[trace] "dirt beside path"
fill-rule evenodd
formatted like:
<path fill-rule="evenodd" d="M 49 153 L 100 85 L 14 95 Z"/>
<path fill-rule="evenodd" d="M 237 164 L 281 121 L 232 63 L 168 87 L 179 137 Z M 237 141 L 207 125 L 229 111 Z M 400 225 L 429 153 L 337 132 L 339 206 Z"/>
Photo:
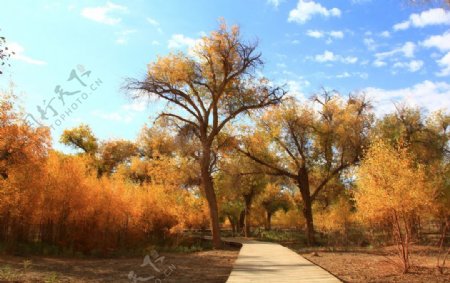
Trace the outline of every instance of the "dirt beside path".
<path fill-rule="evenodd" d="M 239 251 L 235 250 L 216 250 L 199 252 L 187 254 L 163 253 L 140 258 L 136 257 L 130 258 L 100 259 L 76 259 L 41 257 L 28 257 L 0 256 L 0 282 L 135 282 L 219 282 L 226 282 Z"/>
<path fill-rule="evenodd" d="M 324 250 L 317 250 L 318 256 L 313 255 L 312 251 L 300 251 L 300 254 L 312 262 L 322 267 L 346 282 L 403 282 L 408 283 L 431 282 L 435 283 L 442 282 L 450 282 L 450 269 L 447 267 L 444 274 L 439 274 L 435 268 L 436 262 L 436 253 L 433 248 L 417 246 L 413 248 L 412 258 L 412 262 L 414 266 L 408 274 L 402 274 L 391 261 L 396 257 L 392 255 L 393 251 L 392 247 L 370 251 L 354 251 L 332 252 Z"/>

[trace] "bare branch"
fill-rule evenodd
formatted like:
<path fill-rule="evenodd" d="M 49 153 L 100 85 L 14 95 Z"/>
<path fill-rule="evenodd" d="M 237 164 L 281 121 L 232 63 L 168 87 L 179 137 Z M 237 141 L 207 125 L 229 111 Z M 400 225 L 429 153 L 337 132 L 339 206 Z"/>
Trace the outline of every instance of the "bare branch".
<path fill-rule="evenodd" d="M 242 150 L 243 149 L 237 148 L 238 151 L 251 159 L 256 162 L 270 169 L 275 171 L 275 173 L 271 172 L 266 172 L 267 174 L 272 175 L 277 174 L 275 175 L 281 176 L 285 176 L 294 179 L 298 178 L 297 177 L 296 175 L 291 173 L 286 170 L 282 169 L 278 167 L 268 163 L 257 157 L 251 154 L 250 152 Z"/>
<path fill-rule="evenodd" d="M 259 103 L 241 106 L 226 117 L 213 131 L 212 135 L 221 131 L 221 130 L 229 121 L 233 119 L 240 114 L 246 111 L 263 108 L 271 105 L 275 105 L 280 103 L 287 92 L 281 88 L 277 87 L 271 91 L 263 99 L 259 101 Z"/>
<path fill-rule="evenodd" d="M 321 182 L 311 196 L 312 201 L 313 200 L 317 197 L 318 193 L 322 190 L 329 181 L 336 176 L 343 170 L 349 166 L 348 164 L 342 164 L 330 172 Z"/>

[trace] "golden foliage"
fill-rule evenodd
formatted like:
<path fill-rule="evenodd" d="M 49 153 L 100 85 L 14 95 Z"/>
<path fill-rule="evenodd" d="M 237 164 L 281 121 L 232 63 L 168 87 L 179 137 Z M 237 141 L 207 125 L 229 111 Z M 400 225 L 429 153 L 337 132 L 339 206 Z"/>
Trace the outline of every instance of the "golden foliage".
<path fill-rule="evenodd" d="M 82 156 L 65 156 L 51 151 L 39 178 L 32 182 L 25 178 L 19 180 L 13 174 L 2 190 L 2 196 L 0 226 L 13 232 L 2 235 L 8 240 L 36 240 L 84 252 L 95 250 L 107 251 L 125 245 L 134 245 L 145 239 L 169 233 L 176 227 L 203 225 L 205 215 L 197 215 L 199 205 L 188 192 L 172 190 L 170 186 L 154 185 L 139 186 L 119 178 L 98 178 L 86 171 L 88 160 Z"/>
<path fill-rule="evenodd" d="M 80 144 L 86 154 L 67 155 L 50 150 L 48 132 L 41 128 L 35 129 L 25 124 L 18 118 L 19 114 L 14 108 L 13 98 L 0 101 L 0 239 L 14 247 L 16 243 L 33 242 L 55 245 L 68 251 L 97 252 L 107 253 L 121 247 L 138 245 L 145 240 L 162 240 L 164 235 L 179 231 L 186 227 L 203 227 L 208 220 L 204 202 L 188 191 L 181 189 L 186 176 L 179 172 L 180 161 L 167 155 L 156 159 L 143 160 L 136 156 L 129 161 L 130 156 L 135 154 L 136 149 L 133 143 L 125 141 L 110 141 L 102 145 L 100 159 L 93 154 L 97 141 L 89 129 L 83 126 L 67 132 L 64 136 L 74 145 Z M 91 165 L 97 162 L 107 165 L 107 171 L 112 173 L 114 168 L 120 163 L 116 173 L 98 178 L 96 167 Z"/>
<path fill-rule="evenodd" d="M 421 211 L 430 205 L 433 199 L 433 192 L 427 181 L 424 168 L 414 164 L 412 157 L 405 149 L 396 150 L 389 145 L 381 141 L 377 141 L 371 147 L 368 152 L 357 173 L 357 182 L 358 188 L 355 194 L 356 204 L 361 217 L 370 221 L 382 221 L 392 216 L 394 212 L 407 215 L 412 213 Z"/>
<path fill-rule="evenodd" d="M 401 268 L 404 273 L 408 272 L 411 265 L 409 247 L 413 239 L 413 224 L 417 215 L 423 214 L 426 210 L 431 208 L 435 197 L 434 191 L 430 185 L 423 167 L 414 163 L 412 156 L 405 147 L 397 149 L 382 141 L 376 141 L 369 149 L 365 158 L 357 172 L 357 184 L 358 188 L 355 194 L 355 198 L 359 216 L 364 222 L 380 224 L 384 222 L 391 226 L 394 242 L 397 246 L 398 256 L 401 262 Z"/>
<path fill-rule="evenodd" d="M 351 225 L 355 223 L 355 216 L 353 211 L 352 213 L 352 207 L 349 202 L 349 200 L 343 197 L 339 197 L 335 203 L 327 208 L 328 209 L 318 211 L 315 215 L 314 220 L 317 225 L 318 230 L 325 233 L 341 233 L 346 234 Z"/>

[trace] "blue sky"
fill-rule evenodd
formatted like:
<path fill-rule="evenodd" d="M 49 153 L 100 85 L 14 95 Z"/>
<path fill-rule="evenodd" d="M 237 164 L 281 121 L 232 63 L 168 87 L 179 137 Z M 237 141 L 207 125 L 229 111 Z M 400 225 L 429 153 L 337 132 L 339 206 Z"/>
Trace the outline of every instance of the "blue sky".
<path fill-rule="evenodd" d="M 240 24 L 244 39 L 258 40 L 265 64 L 262 74 L 277 83 L 287 84 L 291 93 L 301 99 L 318 91 L 323 87 L 337 90 L 344 94 L 353 91 L 364 91 L 373 99 L 380 115 L 393 110 L 393 102 L 402 101 L 406 104 L 419 106 L 427 110 L 450 109 L 450 11 L 431 6 L 411 6 L 402 1 L 349 0 L 345 1 L 268 0 L 224 1 L 200 0 L 192 1 L 172 0 L 132 1 L 3 1 L 0 13 L 0 33 L 7 38 L 10 48 L 16 52 L 10 61 L 11 65 L 0 78 L 0 88 L 7 89 L 11 80 L 28 113 L 45 125 L 53 126 L 52 134 L 57 149 L 65 149 L 56 143 L 63 129 L 75 126 L 82 122 L 90 125 L 100 139 L 117 138 L 135 139 L 141 127 L 159 112 L 165 104 L 155 101 L 130 101 L 120 88 L 126 77 L 144 77 L 147 64 L 156 58 L 177 50 L 188 51 L 201 36 L 217 28 L 217 19 L 223 17 L 231 24 Z M 43 120 L 38 108 L 44 109 L 49 106 Z"/>

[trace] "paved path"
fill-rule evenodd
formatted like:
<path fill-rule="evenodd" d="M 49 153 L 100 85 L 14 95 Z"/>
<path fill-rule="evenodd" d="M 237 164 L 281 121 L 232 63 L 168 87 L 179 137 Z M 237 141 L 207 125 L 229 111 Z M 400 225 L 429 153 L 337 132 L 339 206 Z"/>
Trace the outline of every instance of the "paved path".
<path fill-rule="evenodd" d="M 248 240 L 240 238 L 225 238 L 224 241 L 241 243 L 243 245 L 229 277 L 227 283 L 260 282 L 309 282 L 342 282 L 320 267 L 310 262 L 298 254 L 287 248 L 275 243 L 257 241 L 253 240 Z"/>

